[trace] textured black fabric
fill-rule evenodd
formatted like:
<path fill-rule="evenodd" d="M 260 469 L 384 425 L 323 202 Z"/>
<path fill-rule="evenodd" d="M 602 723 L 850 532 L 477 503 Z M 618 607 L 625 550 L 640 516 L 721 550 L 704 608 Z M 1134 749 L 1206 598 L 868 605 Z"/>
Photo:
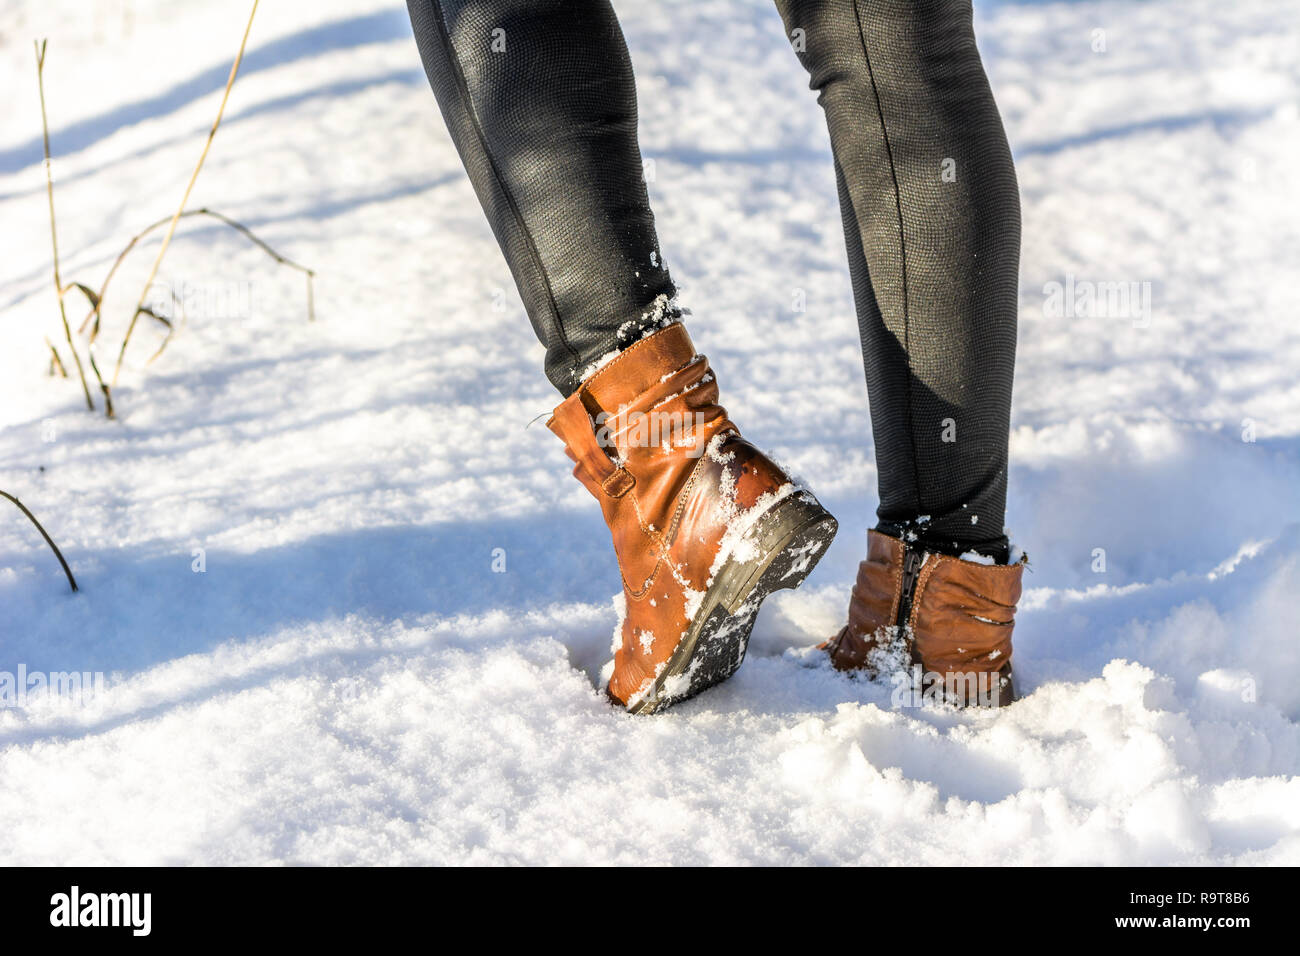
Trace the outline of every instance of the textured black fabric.
<path fill-rule="evenodd" d="M 974 40 L 970 0 L 776 0 L 788 33 L 825 112 L 831 137 L 866 372 L 879 476 L 880 529 L 956 553 L 973 548 L 1005 561 L 1004 515 L 1010 402 L 1015 350 L 1020 217 L 1017 187 L 1009 149 Z M 659 252 L 637 146 L 635 88 L 627 50 L 611 6 L 601 0 L 408 0 L 416 40 L 444 117 L 520 289 L 535 330 L 547 349 L 546 374 L 566 396 L 600 356 L 635 341 L 646 327 L 661 321 L 674 289 Z"/>
<path fill-rule="evenodd" d="M 577 386 L 581 372 L 605 354 L 636 340 L 639 327 L 663 316 L 661 307 L 675 292 L 659 251 L 638 147 L 635 85 L 626 45 L 613 10 L 606 0 L 407 0 L 416 40 L 432 87 L 454 141 L 510 267 L 538 337 L 547 348 L 546 374 L 566 396 Z"/>
<path fill-rule="evenodd" d="M 881 530 L 896 535 L 913 533 L 937 549 L 958 553 L 972 547 L 1006 561 L 1004 518 L 1010 405 L 1015 354 L 1020 226 L 1019 196 L 1011 154 L 976 45 L 970 0 L 776 0 L 782 18 L 826 114 L 835 161 L 870 401 L 879 480 Z"/>

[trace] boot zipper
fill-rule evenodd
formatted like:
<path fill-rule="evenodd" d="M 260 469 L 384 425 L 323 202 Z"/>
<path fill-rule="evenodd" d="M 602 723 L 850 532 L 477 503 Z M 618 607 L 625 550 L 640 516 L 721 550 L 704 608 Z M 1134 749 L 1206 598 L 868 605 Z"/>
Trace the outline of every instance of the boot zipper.
<path fill-rule="evenodd" d="M 915 590 L 924 558 L 923 552 L 915 549 L 904 543 L 904 553 L 901 588 L 896 624 L 899 629 L 899 635 L 902 636 L 911 611 Z"/>

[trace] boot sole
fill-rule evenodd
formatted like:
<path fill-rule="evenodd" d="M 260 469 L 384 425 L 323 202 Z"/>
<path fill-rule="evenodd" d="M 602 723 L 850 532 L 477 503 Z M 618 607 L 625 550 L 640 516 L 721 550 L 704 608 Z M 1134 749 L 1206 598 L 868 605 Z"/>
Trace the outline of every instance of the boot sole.
<path fill-rule="evenodd" d="M 815 567 L 838 530 L 837 522 L 808 491 L 798 491 L 777 503 L 763 515 L 733 552 L 754 555 L 746 560 L 728 558 L 716 574 L 686 635 L 648 692 L 627 709 L 630 714 L 650 714 L 686 699 L 730 677 L 741 665 L 762 600 L 775 590 L 797 588 Z"/>

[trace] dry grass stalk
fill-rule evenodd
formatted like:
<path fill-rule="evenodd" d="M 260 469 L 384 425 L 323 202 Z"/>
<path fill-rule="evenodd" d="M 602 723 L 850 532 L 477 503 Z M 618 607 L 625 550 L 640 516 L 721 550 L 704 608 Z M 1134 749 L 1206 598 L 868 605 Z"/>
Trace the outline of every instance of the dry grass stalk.
<path fill-rule="evenodd" d="M 28 518 L 41 534 L 54 553 L 61 565 L 73 592 L 79 590 L 70 568 L 59 549 L 45 529 L 32 513 L 19 499 L 5 491 L 0 490 L 0 495 L 14 503 Z"/>
<path fill-rule="evenodd" d="M 89 361 L 105 400 L 106 408 L 106 417 L 111 418 L 115 418 L 115 412 L 112 400 L 110 387 L 105 382 L 99 370 L 95 361 L 93 353 L 88 348 L 88 353 Z"/>
<path fill-rule="evenodd" d="M 121 346 L 111 382 L 115 386 L 123 362 L 126 349 L 139 316 L 144 308 L 145 300 L 156 276 L 175 229 L 176 224 L 184 210 L 195 182 L 203 165 L 219 126 L 234 82 L 239 69 L 258 4 L 258 0 L 254 0 L 252 8 L 237 55 L 232 66 L 217 114 L 186 188 L 180 204 L 172 217 L 139 299 Z"/>
<path fill-rule="evenodd" d="M 56 373 L 65 378 L 69 377 L 67 371 L 53 343 L 46 336 L 45 341 L 51 352 L 51 357 L 49 373 L 52 378 Z"/>
<path fill-rule="evenodd" d="M 44 156 L 53 253 L 53 275 L 65 337 L 78 371 L 88 409 L 94 410 L 94 406 L 79 355 L 75 346 L 67 317 L 64 299 L 64 288 L 61 281 L 52 177 L 51 155 L 47 115 L 43 85 L 43 69 L 47 41 L 34 41 L 36 57 L 43 129 Z"/>
<path fill-rule="evenodd" d="M 91 306 L 78 331 L 83 334 L 90 325 L 90 339 L 93 343 L 99 334 L 103 303 L 109 284 L 125 258 L 143 237 L 172 221 L 172 217 L 164 217 L 151 224 L 131 238 L 127 245 L 117 257 L 97 292 L 79 283 L 73 284 L 84 293 Z M 282 255 L 245 225 L 217 211 L 203 207 L 182 212 L 178 218 L 204 216 L 213 218 L 236 230 L 264 251 L 276 262 L 304 273 L 307 281 L 307 307 L 309 320 L 314 320 L 313 280 L 315 275 L 314 271 Z M 146 305 L 140 313 L 149 315 L 169 326 L 168 338 L 171 333 L 171 324 Z"/>

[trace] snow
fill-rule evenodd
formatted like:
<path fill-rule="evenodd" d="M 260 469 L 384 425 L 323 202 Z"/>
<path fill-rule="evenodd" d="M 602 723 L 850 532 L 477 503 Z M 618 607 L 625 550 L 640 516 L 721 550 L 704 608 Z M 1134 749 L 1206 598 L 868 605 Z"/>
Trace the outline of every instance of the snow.
<path fill-rule="evenodd" d="M 11 106 L 0 117 L 0 486 L 31 506 L 63 548 L 84 590 L 72 596 L 53 558 L 15 510 L 0 518 L 0 671 L 105 673 L 105 689 L 78 707 L 39 697 L 0 711 L 2 863 L 1300 863 L 1300 391 L 1296 288 L 1300 74 L 1294 1 L 978 2 L 978 32 L 1017 158 L 1025 211 L 1021 328 L 1008 515 L 1016 543 L 1034 555 L 1015 639 L 1020 703 L 999 713 L 890 708 L 890 685 L 838 675 L 811 646 L 839 629 L 875 503 L 872 440 L 823 118 L 769 4 L 755 0 L 630 0 L 619 5 L 639 76 L 642 133 L 663 250 L 734 421 L 807 481 L 843 529 L 804 588 L 767 601 L 743 667 L 728 683 L 649 720 L 622 715 L 600 693 L 619 580 L 601 518 L 552 434 L 526 425 L 557 402 L 518 298 L 439 119 L 401 5 L 364 0 L 262 5 L 224 123 L 191 199 L 245 222 L 284 254 L 316 270 L 316 322 L 306 321 L 302 280 L 217 223 L 183 223 L 161 275 L 197 304 L 160 359 L 145 366 L 160 336 L 142 325 L 122 374 L 116 423 L 86 413 L 75 383 L 45 378 L 46 337 L 61 341 L 51 279 L 32 37 L 49 36 L 46 75 L 64 278 L 97 283 L 130 234 L 175 208 L 214 113 L 247 11 L 224 3 L 99 0 L 90 15 L 69 0 L 0 1 L 0 61 Z M 158 237 L 136 250 L 110 290 L 98 361 L 109 366 Z M 1128 314 L 1048 302 L 1050 285 L 1138 283 Z"/>

